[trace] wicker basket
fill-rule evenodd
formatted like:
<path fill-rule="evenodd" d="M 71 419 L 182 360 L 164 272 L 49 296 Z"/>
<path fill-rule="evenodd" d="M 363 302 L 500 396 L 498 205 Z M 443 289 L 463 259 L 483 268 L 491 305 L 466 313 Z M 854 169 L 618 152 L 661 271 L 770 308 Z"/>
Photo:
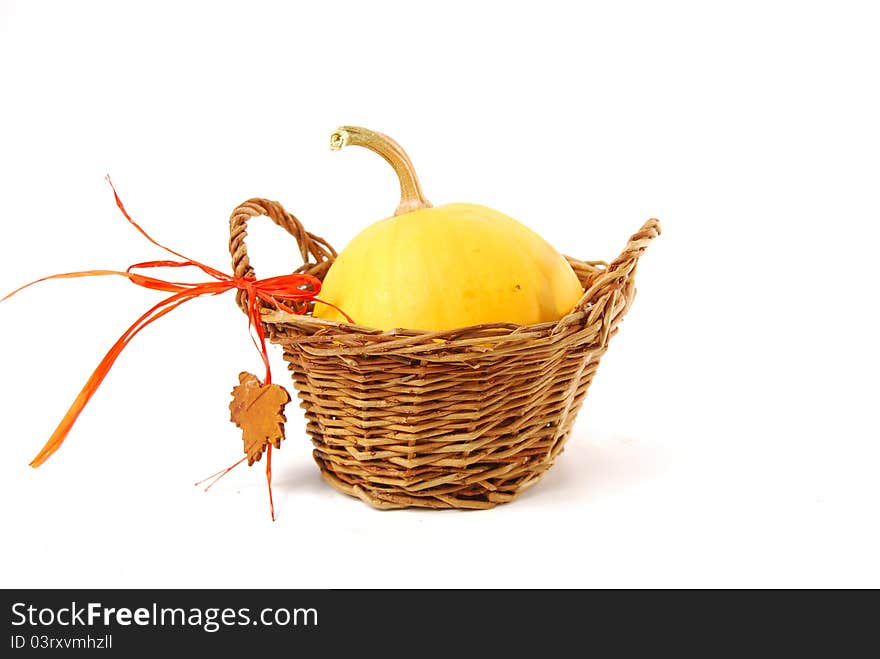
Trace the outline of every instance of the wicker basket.
<path fill-rule="evenodd" d="M 335 488 L 381 509 L 413 507 L 484 509 L 511 501 L 526 487 L 536 482 L 560 455 L 602 356 L 635 295 L 634 276 L 639 257 L 660 231 L 659 221 L 651 219 L 632 237 L 619 257 L 610 263 L 567 258 L 586 291 L 574 310 L 557 322 L 523 326 L 507 323 L 487 324 L 439 332 L 404 330 L 385 331 L 264 309 L 262 317 L 270 340 L 282 346 L 305 414 L 316 461 L 324 478 Z M 300 222 L 276 202 L 253 198 L 236 208 L 230 219 L 230 250 L 236 277 L 254 275 L 245 246 L 247 221 L 265 215 L 296 238 L 305 264 L 296 271 L 323 278 L 337 254 L 327 242 L 306 231 Z M 246 299 L 239 293 L 238 303 L 246 311 Z"/>

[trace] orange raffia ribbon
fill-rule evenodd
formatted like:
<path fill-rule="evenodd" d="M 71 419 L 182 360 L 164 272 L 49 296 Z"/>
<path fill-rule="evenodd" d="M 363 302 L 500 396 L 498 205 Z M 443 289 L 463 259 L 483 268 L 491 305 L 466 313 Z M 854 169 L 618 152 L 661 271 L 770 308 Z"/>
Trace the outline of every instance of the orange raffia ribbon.
<path fill-rule="evenodd" d="M 107 180 L 112 189 L 117 206 L 127 220 L 150 242 L 180 259 L 149 261 L 132 265 L 124 271 L 106 270 L 94 270 L 57 274 L 42 278 L 21 287 L 2 298 L 2 302 L 28 287 L 47 280 L 112 275 L 125 277 L 136 285 L 173 294 L 151 308 L 136 320 L 120 337 L 98 365 L 47 442 L 30 464 L 34 468 L 39 467 L 61 446 L 78 417 L 104 379 L 120 353 L 137 334 L 148 325 L 186 302 L 204 295 L 217 295 L 232 290 L 243 290 L 247 292 L 249 326 L 253 328 L 257 338 L 252 338 L 261 355 L 265 370 L 265 384 L 271 384 L 271 373 L 263 324 L 260 318 L 260 301 L 286 313 L 304 314 L 305 304 L 292 309 L 280 300 L 314 300 L 321 287 L 321 281 L 311 275 L 293 274 L 257 280 L 254 276 L 234 277 L 185 256 L 157 242 L 129 216 L 108 175 Z M 213 281 L 195 283 L 167 281 L 135 272 L 139 270 L 164 267 L 176 268 L 195 267 L 211 277 Z M 271 444 L 267 449 L 267 477 L 271 506 Z"/>

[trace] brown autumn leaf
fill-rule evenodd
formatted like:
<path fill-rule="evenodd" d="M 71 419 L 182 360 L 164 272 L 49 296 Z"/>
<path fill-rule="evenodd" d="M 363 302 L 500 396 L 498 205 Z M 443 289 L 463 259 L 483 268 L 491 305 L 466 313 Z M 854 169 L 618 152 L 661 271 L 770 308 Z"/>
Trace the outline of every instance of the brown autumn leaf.
<path fill-rule="evenodd" d="M 286 418 L 283 413 L 284 406 L 290 401 L 290 395 L 282 386 L 275 384 L 263 385 L 255 375 L 243 371 L 239 376 L 240 384 L 232 389 L 233 399 L 229 406 L 232 420 L 243 432 L 244 450 L 247 456 L 248 466 L 259 460 L 270 443 L 276 448 L 280 448 L 281 442 L 284 438 L 284 425 Z"/>

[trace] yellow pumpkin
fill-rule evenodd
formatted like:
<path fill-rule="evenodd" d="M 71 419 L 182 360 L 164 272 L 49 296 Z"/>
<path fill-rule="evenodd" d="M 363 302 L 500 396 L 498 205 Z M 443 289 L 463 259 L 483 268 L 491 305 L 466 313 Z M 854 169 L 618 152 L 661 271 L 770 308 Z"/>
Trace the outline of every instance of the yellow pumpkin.
<path fill-rule="evenodd" d="M 382 155 L 393 166 L 401 181 L 401 202 L 395 215 L 372 224 L 355 237 L 338 256 L 325 277 L 319 298 L 338 307 L 358 324 L 385 330 L 396 328 L 443 330 L 494 322 L 530 324 L 557 320 L 572 310 L 584 291 L 567 260 L 533 230 L 494 209 L 474 204 L 456 203 L 434 207 L 425 199 L 409 158 L 393 140 L 379 133 L 356 127 L 343 127 L 332 133 L 331 148 L 338 149 L 348 144 L 364 146 Z M 344 321 L 344 316 L 331 306 L 317 302 L 313 312 L 314 317 Z"/>

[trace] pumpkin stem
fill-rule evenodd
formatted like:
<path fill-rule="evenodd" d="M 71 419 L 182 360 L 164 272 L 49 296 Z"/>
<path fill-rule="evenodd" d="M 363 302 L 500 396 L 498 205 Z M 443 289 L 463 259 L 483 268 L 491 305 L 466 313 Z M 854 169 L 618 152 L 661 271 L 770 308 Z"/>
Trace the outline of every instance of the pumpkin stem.
<path fill-rule="evenodd" d="M 375 152 L 384 158 L 391 166 L 399 178 L 401 191 L 401 199 L 394 215 L 398 215 L 422 208 L 429 208 L 433 205 L 427 200 L 423 193 L 412 163 L 403 149 L 392 139 L 385 135 L 365 128 L 352 126 L 344 126 L 336 129 L 331 135 L 330 142 L 331 149 L 338 150 L 348 145 L 362 146 Z"/>

